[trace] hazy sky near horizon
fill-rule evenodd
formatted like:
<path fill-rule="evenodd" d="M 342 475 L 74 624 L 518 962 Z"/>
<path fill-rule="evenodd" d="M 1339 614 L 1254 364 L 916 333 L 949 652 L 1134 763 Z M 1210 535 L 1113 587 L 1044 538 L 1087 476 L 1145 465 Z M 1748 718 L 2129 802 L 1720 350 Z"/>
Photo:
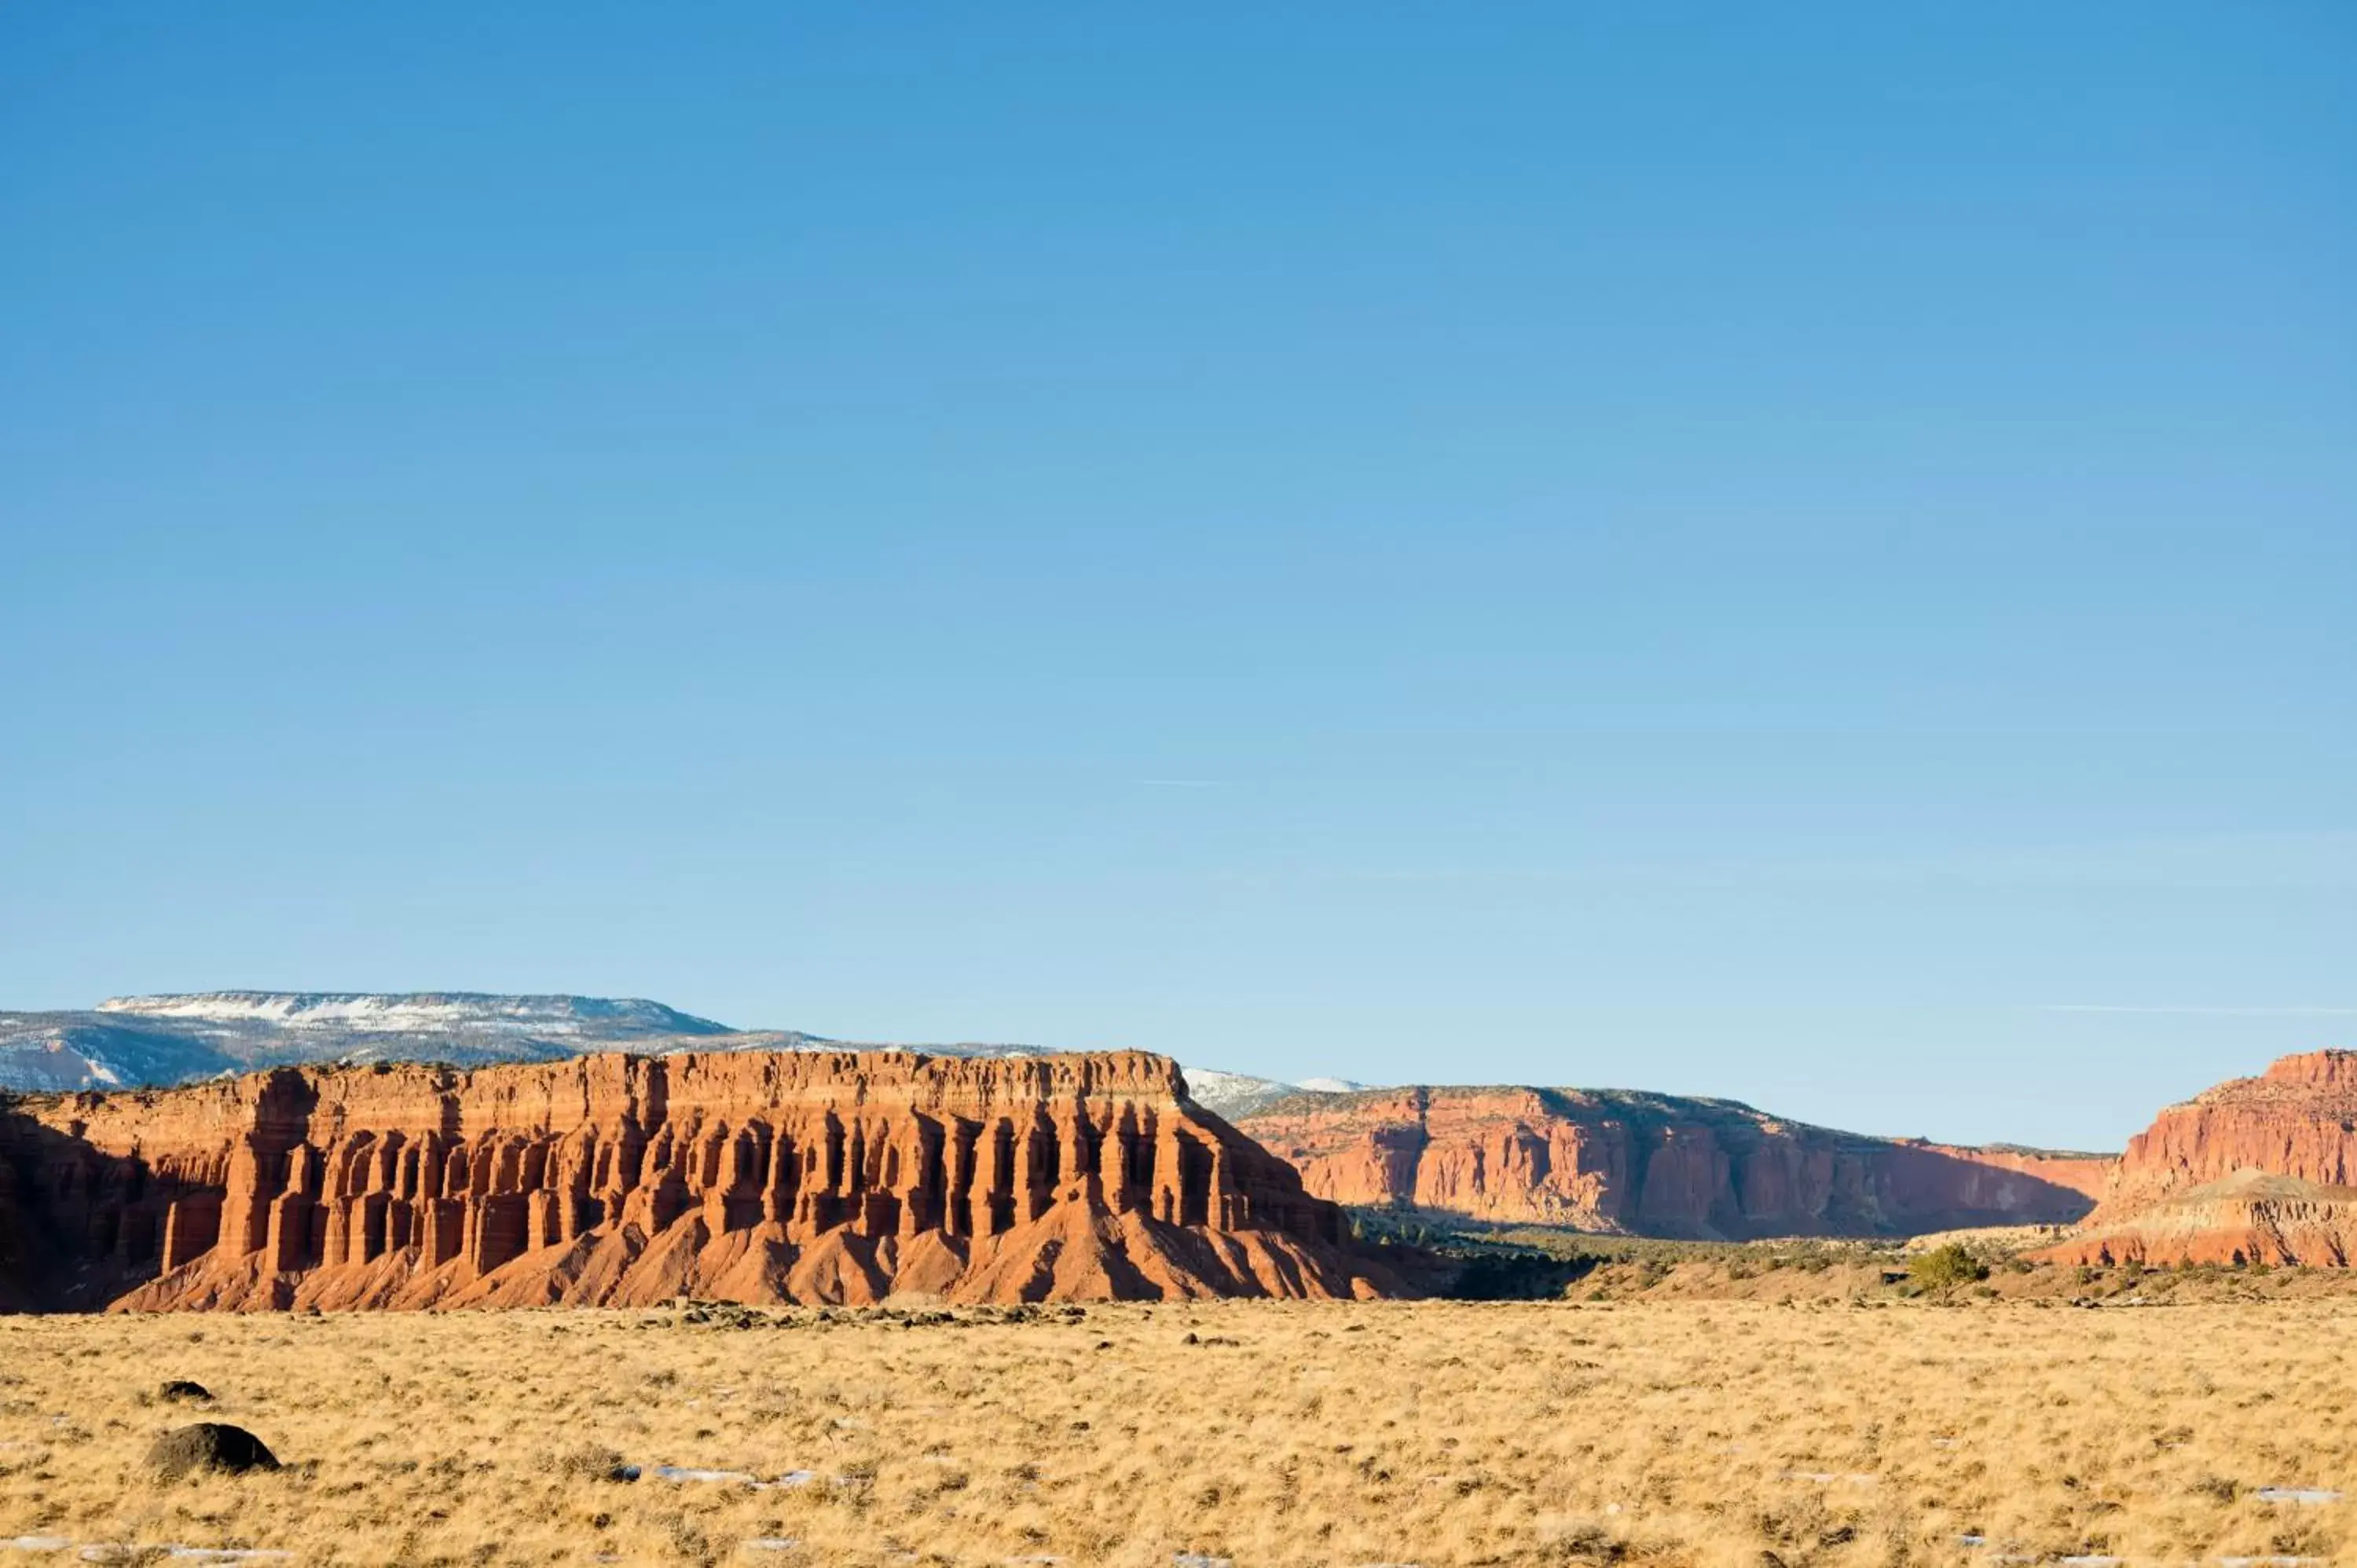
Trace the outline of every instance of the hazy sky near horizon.
<path fill-rule="evenodd" d="M 2114 1145 L 2167 1101 L 2285 1052 L 2357 1041 L 2357 8 L 2281 5 L 1250 7 L 12 5 L 0 27 L 0 1007 L 84 1006 L 111 993 L 222 987 L 538 990 L 647 995 L 730 1022 L 862 1037 L 1139 1047 L 1271 1076 L 1625 1085 L 1735 1096 L 1803 1119 L 1891 1133 Z"/>

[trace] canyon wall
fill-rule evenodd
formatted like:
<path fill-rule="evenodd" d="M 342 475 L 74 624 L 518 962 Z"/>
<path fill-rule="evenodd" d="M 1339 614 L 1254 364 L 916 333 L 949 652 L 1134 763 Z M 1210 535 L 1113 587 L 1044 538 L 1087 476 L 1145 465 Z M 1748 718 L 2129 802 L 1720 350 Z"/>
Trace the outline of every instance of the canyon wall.
<path fill-rule="evenodd" d="M 2232 1080 L 2162 1111 L 2149 1128 L 2133 1139 L 2099 1205 L 2077 1235 L 2042 1255 L 2060 1261 L 2083 1262 L 2269 1262 L 2346 1266 L 2357 1251 L 2357 1052 L 2330 1050 L 2282 1058 L 2257 1077 Z"/>
<path fill-rule="evenodd" d="M 604 1056 L 461 1072 L 416 1065 L 285 1069 L 178 1090 L 24 1099 L 0 1110 L 0 1307 L 111 1305 L 126 1309 L 634 1305 L 689 1295 L 758 1303 L 862 1303 L 905 1292 L 964 1301 L 1384 1294 L 1396 1283 L 1351 1250 L 1340 1210 L 1305 1193 L 1295 1172 L 1188 1101 L 1175 1064 L 1140 1052 L 974 1060 L 892 1052 Z"/>
<path fill-rule="evenodd" d="M 1405 1207 L 1500 1223 L 1534 1223 L 1663 1237 L 1741 1240 L 1774 1235 L 1872 1236 L 1994 1224 L 2066 1224 L 2086 1214 L 2110 1177 L 2111 1158 L 1867 1138 L 1778 1120 L 1731 1101 L 1562 1088 L 1420 1088 L 1297 1096 L 1239 1120 L 1238 1128 L 1298 1167 L 1309 1192 L 1346 1204 Z"/>

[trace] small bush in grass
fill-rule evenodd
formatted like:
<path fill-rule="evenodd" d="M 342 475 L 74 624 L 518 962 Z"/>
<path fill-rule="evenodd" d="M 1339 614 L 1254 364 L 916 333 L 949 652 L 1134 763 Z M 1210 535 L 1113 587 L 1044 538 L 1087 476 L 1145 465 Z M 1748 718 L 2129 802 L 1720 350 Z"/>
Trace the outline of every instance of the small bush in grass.
<path fill-rule="evenodd" d="M 1909 1263 L 1909 1273 L 1912 1282 L 1924 1289 L 1944 1289 L 1986 1279 L 1990 1271 L 1961 1243 L 1951 1242 L 1918 1255 Z"/>

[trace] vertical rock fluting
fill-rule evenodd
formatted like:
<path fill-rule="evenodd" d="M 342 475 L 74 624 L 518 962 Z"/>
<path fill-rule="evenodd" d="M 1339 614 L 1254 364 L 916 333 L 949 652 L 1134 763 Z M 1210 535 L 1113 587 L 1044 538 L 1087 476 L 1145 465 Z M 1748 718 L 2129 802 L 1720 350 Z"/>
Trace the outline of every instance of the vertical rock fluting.
<path fill-rule="evenodd" d="M 1862 1137 L 1778 1120 L 1733 1102 L 1620 1092 L 1526 1088 L 1418 1088 L 1296 1097 L 1239 1120 L 1239 1128 L 1299 1168 L 1308 1191 L 1341 1203 L 1406 1207 L 1498 1222 L 1558 1224 L 1593 1230 L 1698 1239 L 1744 1239 L 1771 1235 L 1872 1235 L 1989 1223 L 2066 1223 L 2085 1215 L 2110 1173 L 2111 1159 Z"/>
<path fill-rule="evenodd" d="M 757 1302 L 870 1302 L 898 1290 L 969 1300 L 1379 1294 L 1389 1283 L 1351 1252 L 1340 1210 L 1304 1193 L 1294 1171 L 1187 1101 L 1174 1064 L 1139 1052 L 976 1060 L 848 1051 L 607 1057 L 457 1073 L 419 1066 L 282 1070 L 179 1090 L 25 1101 L 0 1121 L 0 1165 L 15 1176 L 16 1296 L 111 1300 L 124 1308 L 636 1304 L 689 1294 Z M 0 1264 L 13 1223 L 0 1208 Z"/>
<path fill-rule="evenodd" d="M 2257 1077 L 2232 1080 L 2161 1112 L 2147 1130 L 2133 1138 L 2100 1204 L 2075 1237 L 2043 1254 L 2057 1261 L 2082 1262 L 2264 1262 L 2346 1266 L 2357 1259 L 2357 1052 L 2330 1050 L 2281 1058 Z"/>

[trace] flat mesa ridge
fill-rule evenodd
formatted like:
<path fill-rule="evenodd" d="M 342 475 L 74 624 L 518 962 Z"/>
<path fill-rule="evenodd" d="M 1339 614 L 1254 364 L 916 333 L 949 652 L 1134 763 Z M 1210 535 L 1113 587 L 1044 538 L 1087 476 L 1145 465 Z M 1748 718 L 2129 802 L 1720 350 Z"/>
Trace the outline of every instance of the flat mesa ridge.
<path fill-rule="evenodd" d="M 2001 1147 L 1975 1148 L 1841 1133 L 1771 1115 L 1736 1101 L 1619 1090 L 1559 1087 L 1412 1085 L 1338 1095 L 1288 1095 L 1248 1108 L 1237 1126 L 1298 1168 L 1310 1193 L 1340 1202 L 1459 1215 L 1490 1223 L 1567 1225 L 1585 1230 L 1713 1240 L 1748 1240 L 1774 1235 L 1878 1236 L 1990 1225 L 2066 1224 L 2085 1216 L 2106 1187 L 2114 1159 Z"/>
<path fill-rule="evenodd" d="M 602 1055 L 461 1071 L 414 1064 L 285 1068 L 174 1090 L 36 1097 L 0 1107 L 0 1305 L 103 1305 L 127 1310 L 433 1307 L 647 1304 L 685 1295 L 761 1304 L 866 1304 L 901 1294 L 967 1302 L 1391 1294 L 1397 1283 L 1351 1249 L 1342 1211 L 1305 1193 L 1293 1169 L 1189 1101 L 1176 1063 L 1141 1051 L 981 1058 L 846 1050 Z"/>

